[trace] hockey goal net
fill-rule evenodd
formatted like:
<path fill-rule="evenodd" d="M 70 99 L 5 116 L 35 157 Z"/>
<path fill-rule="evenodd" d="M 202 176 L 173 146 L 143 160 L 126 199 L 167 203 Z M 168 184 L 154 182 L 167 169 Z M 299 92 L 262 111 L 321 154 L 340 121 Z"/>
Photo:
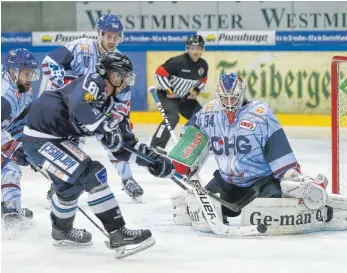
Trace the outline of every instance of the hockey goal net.
<path fill-rule="evenodd" d="M 331 69 L 331 96 L 332 118 L 332 189 L 333 193 L 347 195 L 347 56 L 336 56 L 332 58 Z"/>

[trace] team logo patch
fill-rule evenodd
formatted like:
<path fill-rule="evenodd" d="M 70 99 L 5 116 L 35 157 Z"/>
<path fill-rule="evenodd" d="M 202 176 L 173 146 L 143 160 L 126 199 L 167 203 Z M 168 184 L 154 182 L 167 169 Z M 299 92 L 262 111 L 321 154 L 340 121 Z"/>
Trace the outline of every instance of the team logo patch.
<path fill-rule="evenodd" d="M 256 123 L 255 123 L 251 121 L 245 120 L 241 120 L 239 126 L 240 124 L 240 128 L 243 128 L 249 130 L 255 130 L 256 126 Z"/>
<path fill-rule="evenodd" d="M 107 172 L 105 168 L 103 168 L 95 174 L 96 177 L 98 181 L 102 184 L 106 183 L 107 181 Z"/>
<path fill-rule="evenodd" d="M 84 97 L 84 101 L 89 103 L 90 102 L 94 101 L 97 99 L 90 93 L 85 93 Z"/>
<path fill-rule="evenodd" d="M 76 170 L 79 165 L 79 163 L 73 158 L 57 147 L 51 143 L 47 142 L 39 149 L 39 153 L 41 154 L 50 161 L 52 162 L 68 173 L 71 174 Z"/>
<path fill-rule="evenodd" d="M 208 111 L 212 110 L 213 106 L 213 103 L 209 103 L 211 104 L 206 105 L 205 110 Z"/>
<path fill-rule="evenodd" d="M 81 45 L 81 50 L 85 52 L 89 51 L 88 50 L 88 45 L 84 44 Z"/>
<path fill-rule="evenodd" d="M 204 68 L 199 68 L 198 70 L 198 74 L 201 76 L 204 72 Z"/>
<path fill-rule="evenodd" d="M 62 180 L 66 182 L 68 182 L 68 180 L 70 177 L 63 172 L 63 171 L 59 169 L 48 161 L 49 160 L 45 160 L 44 165 L 43 163 L 43 168 L 47 170 L 50 173 Z"/>
<path fill-rule="evenodd" d="M 256 110 L 256 113 L 259 114 L 263 114 L 264 112 L 264 108 L 260 107 L 259 106 Z"/>

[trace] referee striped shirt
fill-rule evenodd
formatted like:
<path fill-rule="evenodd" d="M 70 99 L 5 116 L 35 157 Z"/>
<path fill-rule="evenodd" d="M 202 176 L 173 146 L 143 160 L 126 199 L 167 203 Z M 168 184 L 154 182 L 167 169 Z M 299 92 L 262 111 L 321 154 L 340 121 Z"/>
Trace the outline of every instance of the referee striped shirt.
<path fill-rule="evenodd" d="M 158 85 L 158 89 L 166 91 L 170 90 L 175 93 L 177 97 L 182 98 L 186 97 L 192 89 L 199 93 L 203 90 L 205 86 L 207 81 L 208 65 L 204 59 L 200 58 L 197 62 L 193 62 L 187 53 L 171 58 L 162 65 L 158 67 L 155 73 L 155 77 Z"/>

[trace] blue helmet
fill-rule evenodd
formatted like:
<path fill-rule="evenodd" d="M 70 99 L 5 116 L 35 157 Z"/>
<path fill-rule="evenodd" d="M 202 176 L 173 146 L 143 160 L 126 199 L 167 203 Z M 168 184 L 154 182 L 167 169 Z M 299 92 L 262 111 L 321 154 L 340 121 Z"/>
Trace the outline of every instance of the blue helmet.
<path fill-rule="evenodd" d="M 246 86 L 244 82 L 241 77 L 240 77 L 234 73 L 229 74 L 223 73 L 220 77 L 217 83 L 216 90 L 216 95 L 223 109 L 227 111 L 232 111 L 234 112 L 241 107 L 246 97 L 245 93 L 246 89 Z"/>
<path fill-rule="evenodd" d="M 97 23 L 97 30 L 103 32 L 123 32 L 123 26 L 120 20 L 117 16 L 109 14 L 100 17 Z"/>
<path fill-rule="evenodd" d="M 30 69 L 34 70 L 33 80 L 38 80 L 39 78 L 39 73 L 38 62 L 33 53 L 24 48 L 20 48 L 18 49 L 14 49 L 9 51 L 7 57 L 6 56 L 5 67 L 7 72 L 10 73 L 11 68 L 12 69 L 18 74 L 16 75 L 18 79 L 18 76 L 19 70 L 24 69 Z"/>
<path fill-rule="evenodd" d="M 120 20 L 117 16 L 109 14 L 100 17 L 97 23 L 97 28 L 98 32 L 102 34 L 106 32 L 120 33 L 119 34 L 118 43 L 116 44 L 122 43 L 124 39 L 123 26 Z"/>

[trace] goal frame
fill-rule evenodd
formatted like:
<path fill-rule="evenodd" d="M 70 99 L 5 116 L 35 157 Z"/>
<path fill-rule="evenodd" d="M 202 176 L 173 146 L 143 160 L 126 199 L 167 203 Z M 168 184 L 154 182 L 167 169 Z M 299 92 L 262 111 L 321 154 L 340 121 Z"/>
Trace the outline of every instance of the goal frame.
<path fill-rule="evenodd" d="M 339 167 L 339 64 L 343 62 L 347 62 L 347 56 L 333 56 L 331 63 L 331 125 L 332 147 L 332 192 L 335 194 L 340 194 Z"/>

